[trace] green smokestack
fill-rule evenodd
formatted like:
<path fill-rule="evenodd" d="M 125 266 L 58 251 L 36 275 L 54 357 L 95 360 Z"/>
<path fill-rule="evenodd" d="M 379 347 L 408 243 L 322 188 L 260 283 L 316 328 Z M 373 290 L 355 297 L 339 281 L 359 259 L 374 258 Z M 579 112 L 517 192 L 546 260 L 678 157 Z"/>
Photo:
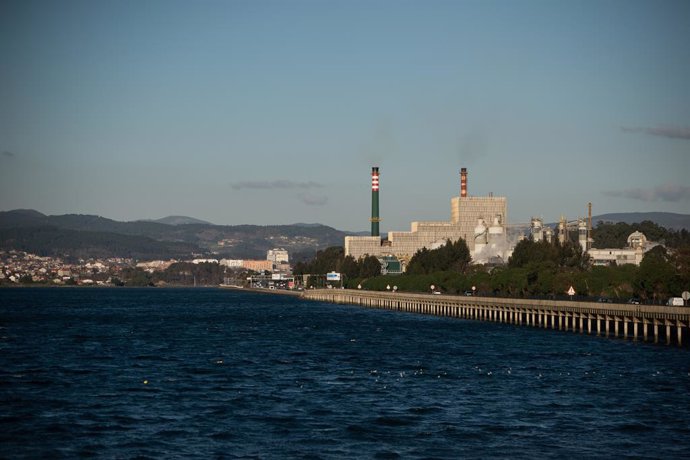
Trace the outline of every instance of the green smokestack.
<path fill-rule="evenodd" d="M 380 236 L 379 229 L 379 224 L 380 220 L 379 213 L 379 167 L 372 167 L 372 202 L 371 225 L 371 236 Z"/>

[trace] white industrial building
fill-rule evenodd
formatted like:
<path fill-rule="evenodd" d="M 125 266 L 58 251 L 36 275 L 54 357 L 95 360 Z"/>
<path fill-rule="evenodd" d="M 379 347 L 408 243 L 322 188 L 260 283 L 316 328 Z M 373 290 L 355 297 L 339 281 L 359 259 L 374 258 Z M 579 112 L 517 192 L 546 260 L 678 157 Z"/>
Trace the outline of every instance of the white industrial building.
<path fill-rule="evenodd" d="M 288 263 L 289 261 L 288 251 L 282 248 L 274 248 L 276 249 L 271 249 L 267 251 L 267 260 L 271 260 L 276 264 Z"/>
<path fill-rule="evenodd" d="M 629 236 L 627 240 L 627 248 L 597 249 L 588 249 L 588 255 L 590 256 L 592 264 L 601 266 L 612 265 L 614 262 L 616 265 L 633 264 L 639 266 L 646 252 L 656 245 L 648 242 L 646 237 L 643 233 L 636 231 Z"/>
<path fill-rule="evenodd" d="M 490 196 L 486 197 L 467 196 L 467 171 L 462 167 L 461 174 L 461 185 L 460 196 L 451 198 L 451 217 L 449 221 L 411 222 L 411 231 L 389 231 L 387 240 L 382 241 L 379 236 L 345 236 L 345 255 L 358 259 L 367 255 L 378 256 L 395 256 L 405 265 L 415 253 L 423 248 L 435 249 L 445 244 L 448 240 L 455 241 L 461 238 L 465 240 L 475 263 L 484 263 L 496 257 L 506 261 L 509 254 L 505 228 L 507 220 L 507 198 Z"/>

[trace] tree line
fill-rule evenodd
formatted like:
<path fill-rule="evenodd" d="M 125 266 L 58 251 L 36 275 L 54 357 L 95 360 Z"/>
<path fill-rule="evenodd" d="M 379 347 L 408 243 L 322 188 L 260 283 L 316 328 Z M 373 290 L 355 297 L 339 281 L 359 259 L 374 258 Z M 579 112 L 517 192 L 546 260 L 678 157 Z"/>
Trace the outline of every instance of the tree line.
<path fill-rule="evenodd" d="M 405 274 L 380 276 L 380 265 L 375 257 L 370 256 L 357 261 L 344 255 L 343 247 L 334 247 L 319 251 L 314 259 L 295 266 L 295 274 L 309 273 L 322 274 L 332 271 L 345 273 L 345 287 L 378 290 L 396 288 L 400 291 L 415 292 L 429 292 L 432 288 L 451 294 L 474 293 L 481 295 L 557 298 L 565 297 L 571 285 L 579 297 L 600 297 L 625 300 L 633 296 L 644 302 L 661 303 L 671 296 L 679 296 L 682 291 L 690 289 L 690 239 L 687 231 L 669 231 L 649 221 L 638 225 L 598 223 L 596 235 L 603 239 L 606 247 L 625 247 L 630 233 L 637 230 L 642 231 L 653 241 L 663 241 L 667 247 L 659 245 L 647 252 L 639 266 L 632 265 L 592 266 L 589 258 L 576 242 L 568 241 L 561 243 L 536 242 L 526 239 L 518 243 L 506 266 L 472 265 L 469 250 L 464 240 L 450 241 L 438 249 L 421 249 L 410 259 Z"/>

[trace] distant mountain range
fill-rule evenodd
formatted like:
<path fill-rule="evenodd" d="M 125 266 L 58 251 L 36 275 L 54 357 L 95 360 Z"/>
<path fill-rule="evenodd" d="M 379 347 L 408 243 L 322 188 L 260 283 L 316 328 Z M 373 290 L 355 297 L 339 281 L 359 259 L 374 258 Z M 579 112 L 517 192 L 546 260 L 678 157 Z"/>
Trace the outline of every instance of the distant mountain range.
<path fill-rule="evenodd" d="M 225 226 L 212 224 L 189 217 L 173 216 L 155 221 L 120 222 L 99 216 L 73 214 L 49 216 L 36 211 L 20 210 L 0 212 L 0 249 L 15 249 L 42 255 L 68 255 L 81 258 L 96 257 L 129 257 L 139 259 L 160 259 L 200 257 L 221 257 L 245 259 L 264 259 L 269 249 L 282 248 L 288 250 L 292 261 L 311 259 L 318 249 L 343 245 L 344 237 L 353 233 L 340 231 L 321 224 L 303 224 L 266 226 L 250 225 Z"/>
<path fill-rule="evenodd" d="M 181 216 L 171 216 L 154 221 L 121 222 L 98 216 L 73 214 L 49 216 L 34 210 L 17 210 L 0 212 L 0 250 L 15 249 L 46 256 L 68 256 L 80 258 L 103 257 L 125 257 L 143 260 L 200 257 L 252 259 L 264 259 L 269 249 L 282 248 L 288 250 L 292 261 L 312 259 L 318 249 L 344 245 L 344 236 L 369 234 L 365 232 L 356 233 L 340 231 L 321 224 L 304 224 L 262 226 L 254 225 L 216 225 L 193 218 Z M 594 216 L 592 221 L 636 223 L 648 220 L 668 229 L 690 229 L 690 215 L 658 212 L 645 213 L 619 213 Z"/>
<path fill-rule="evenodd" d="M 628 224 L 639 223 L 645 221 L 651 221 L 662 227 L 667 229 L 680 230 L 684 228 L 690 230 L 690 215 L 666 212 L 633 212 L 629 213 L 611 213 L 594 216 L 592 218 L 594 227 L 600 221 L 608 223 L 614 223 L 623 222 Z"/>
<path fill-rule="evenodd" d="M 163 218 L 155 220 L 144 220 L 145 223 L 147 221 L 160 223 L 170 225 L 181 225 L 196 224 L 200 224 L 215 225 L 211 223 L 203 220 L 185 216 L 168 216 Z"/>

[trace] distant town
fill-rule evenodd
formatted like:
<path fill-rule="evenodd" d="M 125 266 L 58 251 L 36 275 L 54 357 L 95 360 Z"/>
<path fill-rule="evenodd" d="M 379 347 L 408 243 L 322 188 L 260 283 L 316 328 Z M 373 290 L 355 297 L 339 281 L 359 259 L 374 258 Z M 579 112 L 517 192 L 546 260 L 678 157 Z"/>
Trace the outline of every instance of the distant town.
<path fill-rule="evenodd" d="M 199 279 L 204 285 L 213 284 L 230 283 L 242 274 L 246 275 L 257 274 L 270 274 L 275 280 L 285 280 L 291 273 L 287 250 L 280 248 L 269 250 L 265 260 L 217 259 L 163 260 L 138 261 L 130 258 L 103 258 L 83 259 L 70 263 L 59 257 L 44 257 L 17 250 L 0 250 L 0 285 L 22 285 L 33 284 L 63 286 L 119 286 L 124 285 L 133 279 L 133 274 L 140 273 L 151 275 L 164 273 L 174 267 L 187 271 L 192 284 L 196 284 L 193 266 L 212 265 L 222 269 L 214 271 L 223 275 L 222 279 Z M 143 283 L 147 285 L 165 285 L 169 283 L 160 278 L 157 283 L 149 282 Z M 171 284 L 191 284 L 180 282 Z"/>
<path fill-rule="evenodd" d="M 320 224 L 303 224 L 268 226 L 219 226 L 198 221 L 181 224 L 148 221 L 118 222 L 98 216 L 78 215 L 50 216 L 31 210 L 0 211 L 0 285 L 91 286 L 227 286 L 275 289 L 302 289 L 325 287 L 459 294 L 522 297 L 579 296 L 658 303 L 690 290 L 690 238 L 688 216 L 652 213 L 654 217 L 674 218 L 678 224 L 665 228 L 653 220 L 607 222 L 592 216 L 592 203 L 586 203 L 587 217 L 562 218 L 551 224 L 536 216 L 526 223 L 508 223 L 508 197 L 470 195 L 467 168 L 460 169 L 459 195 L 451 197 L 450 220 L 411 222 L 409 231 L 390 231 L 385 235 L 380 234 L 380 168 L 371 168 L 371 231 L 367 234 L 342 232 Z"/>

